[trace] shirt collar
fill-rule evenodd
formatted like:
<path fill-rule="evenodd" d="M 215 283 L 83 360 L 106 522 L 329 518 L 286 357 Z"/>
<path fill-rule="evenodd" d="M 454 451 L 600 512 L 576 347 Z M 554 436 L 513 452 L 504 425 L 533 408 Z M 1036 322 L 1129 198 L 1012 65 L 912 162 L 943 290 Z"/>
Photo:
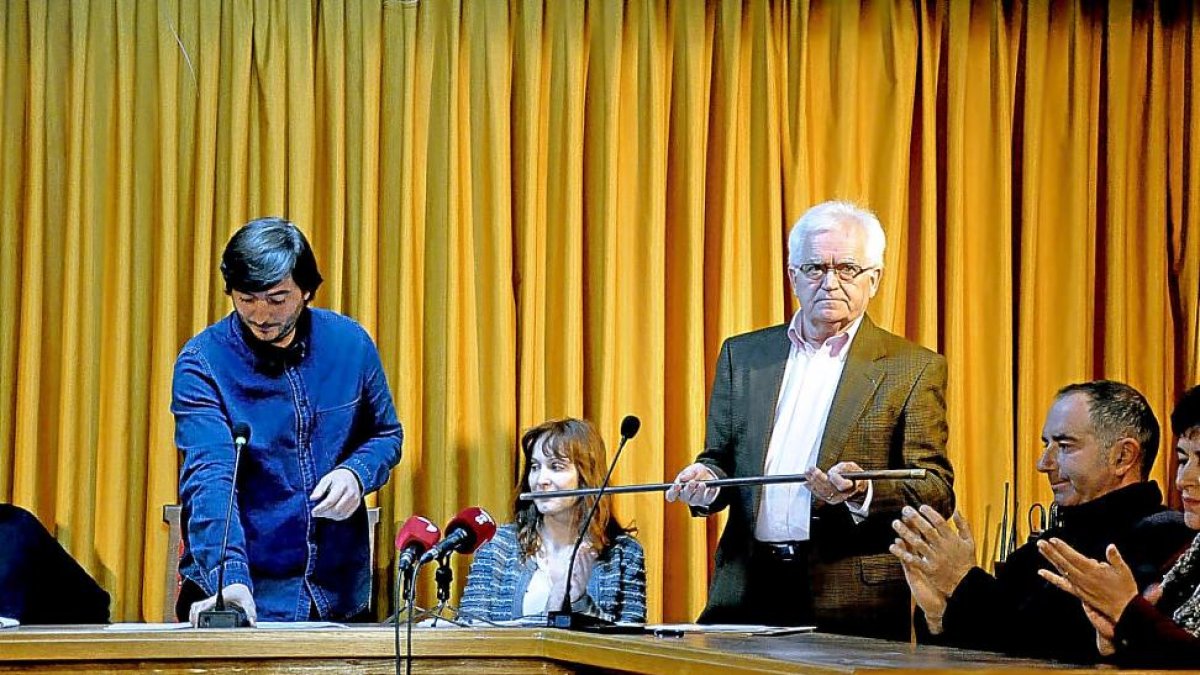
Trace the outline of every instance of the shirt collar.
<path fill-rule="evenodd" d="M 294 337 L 287 347 L 279 347 L 256 338 L 252 332 L 234 312 L 233 319 L 238 328 L 238 332 L 244 343 L 255 356 L 258 364 L 268 372 L 281 372 L 285 366 L 299 364 L 308 352 L 311 333 L 311 310 L 304 306 L 294 329 Z"/>
<path fill-rule="evenodd" d="M 794 348 L 800 349 L 811 355 L 817 353 L 822 349 L 828 348 L 830 356 L 834 358 L 844 358 L 860 326 L 865 314 L 861 315 L 843 331 L 826 339 L 818 348 L 803 338 L 803 328 L 802 311 L 798 310 L 794 314 L 787 331 L 787 335 Z"/>

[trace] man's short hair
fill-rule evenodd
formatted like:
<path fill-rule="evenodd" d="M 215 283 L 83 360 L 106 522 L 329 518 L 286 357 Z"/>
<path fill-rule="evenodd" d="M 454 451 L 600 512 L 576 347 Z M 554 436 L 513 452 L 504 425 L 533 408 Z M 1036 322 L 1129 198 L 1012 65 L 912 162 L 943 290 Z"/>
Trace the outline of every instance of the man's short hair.
<path fill-rule="evenodd" d="M 1200 386 L 1195 386 L 1186 391 L 1175 406 L 1171 414 L 1171 423 L 1172 431 L 1176 437 L 1183 437 L 1195 432 L 1200 426 Z"/>
<path fill-rule="evenodd" d="M 804 262 L 798 259 L 802 244 L 807 237 L 819 232 L 831 230 L 837 227 L 844 221 L 853 221 L 861 227 L 865 235 L 865 266 L 883 267 L 886 237 L 880 222 L 874 213 L 867 209 L 846 201 L 826 201 L 812 207 L 801 216 L 792 227 L 788 240 L 788 263 L 794 265 Z"/>
<path fill-rule="evenodd" d="M 234 234 L 225 248 L 220 267 L 225 283 L 225 293 L 229 294 L 232 290 L 253 293 L 264 291 L 278 284 L 290 274 L 300 289 L 310 295 L 314 294 L 323 281 L 311 247 L 301 231 L 291 221 L 278 217 L 266 217 L 250 221 Z"/>
<path fill-rule="evenodd" d="M 1148 402 L 1140 392 L 1128 384 L 1110 380 L 1099 380 L 1068 385 L 1059 390 L 1055 397 L 1056 401 L 1069 395 L 1078 393 L 1088 397 L 1089 417 L 1096 436 L 1106 450 L 1122 438 L 1132 438 L 1139 442 L 1142 453 L 1141 457 L 1140 476 L 1142 480 L 1147 479 L 1157 455 L 1160 436 L 1160 426 Z"/>

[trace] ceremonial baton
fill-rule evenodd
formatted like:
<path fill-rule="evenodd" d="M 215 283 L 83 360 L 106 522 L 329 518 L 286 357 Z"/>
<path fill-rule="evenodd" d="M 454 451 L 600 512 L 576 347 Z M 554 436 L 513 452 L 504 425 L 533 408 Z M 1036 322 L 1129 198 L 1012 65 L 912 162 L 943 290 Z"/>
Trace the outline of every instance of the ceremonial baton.
<path fill-rule="evenodd" d="M 792 483 L 804 483 L 809 480 L 805 474 L 785 474 L 778 475 L 718 479 L 702 481 L 708 488 L 734 487 Z M 926 469 L 892 469 L 885 470 L 850 472 L 839 474 L 842 478 L 849 480 L 917 480 L 926 478 Z M 583 488 L 569 490 L 526 492 L 519 494 L 518 500 L 534 500 L 556 498 L 595 496 L 600 493 L 600 488 Z M 606 487 L 604 495 L 649 492 L 664 492 L 676 483 L 669 482 Z"/>

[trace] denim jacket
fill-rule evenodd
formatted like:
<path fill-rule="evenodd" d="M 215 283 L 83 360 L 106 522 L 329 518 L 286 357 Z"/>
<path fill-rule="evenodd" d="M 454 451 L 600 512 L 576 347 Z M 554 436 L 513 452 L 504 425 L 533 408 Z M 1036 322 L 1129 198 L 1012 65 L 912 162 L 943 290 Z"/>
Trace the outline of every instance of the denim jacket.
<path fill-rule="evenodd" d="M 182 505 L 184 551 L 180 573 L 214 595 L 234 461 L 231 427 L 241 420 L 251 425 L 250 441 L 242 452 L 227 553 L 225 584 L 244 583 L 252 590 L 260 620 L 306 620 L 314 604 L 321 618 L 341 620 L 363 612 L 369 604 L 370 568 L 366 511 L 362 506 L 344 522 L 312 517 L 309 496 L 320 478 L 336 468 L 345 467 L 356 475 L 365 494 L 381 489 L 401 455 L 402 433 L 377 350 L 367 333 L 351 319 L 330 311 L 309 308 L 301 321 L 306 332 L 298 358 L 273 362 L 249 344 L 234 312 L 189 340 L 175 363 L 171 409 L 176 421 L 175 441 L 181 456 L 179 489 Z"/>

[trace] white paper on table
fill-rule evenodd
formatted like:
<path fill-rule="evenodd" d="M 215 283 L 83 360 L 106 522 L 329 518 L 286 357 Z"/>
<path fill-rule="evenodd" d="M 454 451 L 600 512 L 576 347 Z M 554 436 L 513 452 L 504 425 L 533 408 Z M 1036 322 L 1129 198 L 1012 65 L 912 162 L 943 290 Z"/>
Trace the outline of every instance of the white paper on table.
<path fill-rule="evenodd" d="M 789 627 L 761 625 L 737 624 L 704 624 L 683 623 L 679 624 L 646 624 L 646 631 L 655 634 L 673 633 L 717 633 L 763 635 L 782 635 L 811 632 L 815 631 L 815 626 L 793 626 Z"/>
<path fill-rule="evenodd" d="M 177 623 L 115 623 L 105 626 L 104 630 L 121 632 L 124 631 L 165 631 L 189 628 L 190 624 L 186 622 L 181 622 Z"/>
<path fill-rule="evenodd" d="M 341 628 L 347 628 L 346 624 L 319 621 L 285 622 L 262 621 L 257 623 L 257 629 L 276 630 L 295 630 Z M 168 631 L 192 628 L 189 622 L 180 622 L 178 623 L 117 623 L 106 626 L 104 630 L 117 631 Z"/>
<path fill-rule="evenodd" d="M 321 621 L 305 621 L 289 622 L 259 621 L 256 626 L 260 629 L 281 630 L 329 629 L 334 628 L 344 629 L 350 627 L 345 624 L 333 622 Z"/>

